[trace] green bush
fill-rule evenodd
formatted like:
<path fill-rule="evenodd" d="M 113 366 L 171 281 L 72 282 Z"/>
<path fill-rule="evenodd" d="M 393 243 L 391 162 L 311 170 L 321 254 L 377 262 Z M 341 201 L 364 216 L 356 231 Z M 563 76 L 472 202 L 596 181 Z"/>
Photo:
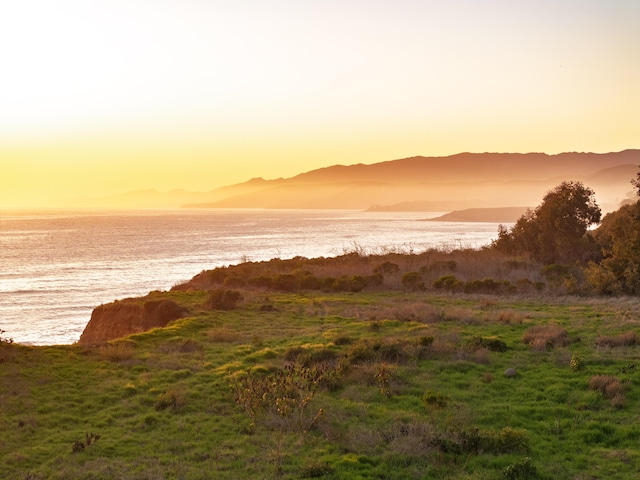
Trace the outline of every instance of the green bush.
<path fill-rule="evenodd" d="M 432 283 L 433 287 L 437 289 L 442 289 L 450 291 L 460 290 L 463 285 L 457 278 L 456 276 L 452 275 L 446 275 L 439 278 Z"/>
<path fill-rule="evenodd" d="M 441 408 L 445 408 L 450 399 L 448 396 L 439 392 L 431 391 L 426 391 L 422 397 L 422 401 L 426 408 L 432 408 L 434 407 Z"/>
<path fill-rule="evenodd" d="M 210 291 L 205 301 L 204 306 L 205 308 L 213 310 L 233 310 L 243 298 L 242 294 L 238 291 L 234 290 L 228 290 L 223 288 Z"/>
<path fill-rule="evenodd" d="M 473 336 L 467 343 L 467 347 L 472 350 L 476 350 L 481 348 L 485 348 L 490 351 L 497 352 L 504 352 L 508 350 L 507 344 L 503 341 L 496 338 L 487 337 Z"/>
<path fill-rule="evenodd" d="M 418 272 L 413 271 L 411 272 L 406 272 L 402 277 L 402 284 L 405 289 L 412 291 L 421 290 L 425 290 L 425 286 L 421 276 Z"/>

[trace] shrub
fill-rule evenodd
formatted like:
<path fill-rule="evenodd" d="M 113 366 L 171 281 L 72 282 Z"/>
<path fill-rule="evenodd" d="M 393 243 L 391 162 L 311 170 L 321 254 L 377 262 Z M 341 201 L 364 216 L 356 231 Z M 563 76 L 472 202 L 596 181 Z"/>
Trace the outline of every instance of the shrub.
<path fill-rule="evenodd" d="M 118 341 L 120 342 L 111 343 L 101 347 L 98 350 L 98 354 L 104 359 L 113 362 L 120 362 L 132 359 L 134 355 L 135 342 L 130 341 Z"/>
<path fill-rule="evenodd" d="M 422 397 L 422 401 L 427 409 L 435 407 L 438 408 L 445 408 L 450 398 L 442 393 L 428 390 Z"/>
<path fill-rule="evenodd" d="M 460 290 L 464 285 L 458 280 L 456 276 L 452 275 L 446 275 L 439 278 L 432 283 L 433 287 L 437 289 L 442 289 L 450 291 L 455 291 Z"/>
<path fill-rule="evenodd" d="M 323 414 L 322 407 L 315 414 L 310 409 L 312 400 L 323 379 L 327 373 L 327 369 L 316 366 L 309 368 L 294 364 L 288 364 L 281 370 L 274 371 L 268 376 L 259 376 L 251 374 L 238 378 L 232 386 L 236 394 L 235 402 L 242 406 L 251 420 L 252 428 L 259 416 L 267 410 L 277 414 L 283 422 L 283 426 L 292 431 L 301 432 L 307 431 L 314 426 Z"/>
<path fill-rule="evenodd" d="M 391 262 L 387 261 L 379 265 L 374 268 L 374 273 L 377 273 L 385 275 L 391 275 L 398 274 L 400 269 L 398 265 Z"/>
<path fill-rule="evenodd" d="M 298 290 L 299 285 L 298 280 L 294 275 L 290 274 L 283 274 L 277 275 L 273 278 L 273 289 L 286 292 L 293 292 Z"/>
<path fill-rule="evenodd" d="M 363 341 L 359 341 L 352 345 L 346 353 L 346 359 L 349 364 L 355 365 L 363 363 L 367 363 L 373 361 L 376 356 L 376 352 L 368 342 Z"/>
<path fill-rule="evenodd" d="M 608 336 L 598 337 L 595 342 L 597 346 L 602 347 L 608 347 L 613 348 L 617 347 L 630 346 L 638 345 L 639 342 L 637 334 L 633 331 L 629 331 L 620 334 L 616 336 Z"/>
<path fill-rule="evenodd" d="M 557 325 L 551 324 L 546 325 L 540 325 L 532 327 L 524 333 L 522 339 L 525 344 L 529 344 L 533 350 L 542 351 L 554 349 L 554 347 L 565 346 L 569 343 L 568 332 L 563 328 Z"/>
<path fill-rule="evenodd" d="M 490 351 L 495 352 L 505 352 L 508 348 L 505 342 L 496 338 L 491 337 L 487 337 L 473 336 L 467 343 L 467 347 L 472 350 L 476 350 L 480 349 L 485 348 Z"/>
<path fill-rule="evenodd" d="M 241 287 L 245 285 L 245 281 L 243 277 L 238 274 L 234 273 L 226 276 L 224 280 L 223 284 L 225 287 L 229 287 L 236 288 Z"/>
<path fill-rule="evenodd" d="M 464 293 L 477 293 L 494 294 L 504 292 L 512 292 L 516 289 L 507 281 L 497 281 L 491 278 L 486 278 L 482 280 L 472 280 L 464 283 Z"/>
<path fill-rule="evenodd" d="M 211 341 L 218 343 L 233 343 L 239 340 L 240 336 L 237 332 L 231 330 L 225 326 L 220 327 L 209 330 L 208 335 Z"/>
<path fill-rule="evenodd" d="M 244 296 L 238 291 L 221 288 L 210 291 L 205 301 L 204 306 L 205 308 L 215 310 L 230 310 L 234 309 Z"/>
<path fill-rule="evenodd" d="M 260 276 L 249 278 L 248 282 L 250 285 L 257 288 L 270 289 L 273 287 L 273 280 L 271 276 L 265 275 L 260 275 Z"/>
<path fill-rule="evenodd" d="M 302 276 L 299 280 L 299 284 L 300 288 L 308 290 L 317 290 L 321 289 L 322 285 L 322 281 L 318 278 L 310 274 Z"/>
<path fill-rule="evenodd" d="M 529 450 L 529 443 L 527 431 L 523 429 L 518 429 L 510 427 L 504 427 L 498 432 L 489 431 L 484 433 L 483 443 L 485 446 L 484 450 L 497 454 L 519 452 L 525 452 Z"/>
<path fill-rule="evenodd" d="M 414 271 L 406 272 L 402 277 L 402 284 L 405 289 L 412 291 L 421 290 L 425 290 L 425 286 L 420 274 Z"/>
<path fill-rule="evenodd" d="M 177 410 L 185 406 L 186 402 L 184 396 L 180 391 L 174 390 L 171 390 L 159 395 L 155 404 L 155 409 L 159 411 L 167 409 Z"/>

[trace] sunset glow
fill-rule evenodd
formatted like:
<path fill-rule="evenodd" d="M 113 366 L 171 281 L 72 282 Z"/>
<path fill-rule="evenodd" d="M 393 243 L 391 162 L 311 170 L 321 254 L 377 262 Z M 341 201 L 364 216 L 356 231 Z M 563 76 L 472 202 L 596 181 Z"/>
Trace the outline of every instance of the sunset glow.
<path fill-rule="evenodd" d="M 608 152 L 638 147 L 640 129 L 640 3 L 636 0 L 545 0 L 518 2 L 504 0 L 406 1 L 240 1 L 114 0 L 93 2 L 29 0 L 0 5 L 0 57 L 4 71 L 0 83 L 0 208 L 80 205 L 83 198 L 141 189 L 206 191 L 255 177 L 278 178 L 333 164 L 371 163 L 417 155 L 448 155 L 460 152 L 547 152 L 579 151 Z"/>

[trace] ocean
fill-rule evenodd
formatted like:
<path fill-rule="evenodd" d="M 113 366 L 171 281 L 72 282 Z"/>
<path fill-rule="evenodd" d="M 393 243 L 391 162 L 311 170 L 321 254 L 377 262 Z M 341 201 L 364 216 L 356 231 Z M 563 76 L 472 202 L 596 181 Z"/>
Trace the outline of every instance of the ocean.
<path fill-rule="evenodd" d="M 154 290 L 166 290 L 206 269 L 248 261 L 258 261 L 279 258 L 333 256 L 356 250 L 374 254 L 390 250 L 419 253 L 430 248 L 477 248 L 488 244 L 497 237 L 498 223 L 427 222 L 438 213 L 293 210 L 231 210 L 110 211 L 46 211 L 42 212 L 8 211 L 0 212 L 0 329 L 6 332 L 2 335 L 20 343 L 39 345 L 70 344 L 78 340 L 96 306 L 119 299 L 142 295 Z"/>

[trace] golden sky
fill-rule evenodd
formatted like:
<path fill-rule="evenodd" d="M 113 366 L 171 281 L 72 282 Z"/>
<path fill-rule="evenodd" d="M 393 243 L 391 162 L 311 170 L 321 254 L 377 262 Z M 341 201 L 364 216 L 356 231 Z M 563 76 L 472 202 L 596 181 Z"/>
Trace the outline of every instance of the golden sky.
<path fill-rule="evenodd" d="M 204 191 L 256 177 L 279 178 L 334 164 L 372 163 L 416 155 L 437 156 L 464 152 L 544 152 L 583 151 L 606 152 L 640 147 L 640 2 L 634 0 L 403 0 L 22 0 L 1 2 L 0 17 L 0 207 L 55 206 L 86 197 L 150 188 L 164 191 L 176 188 Z"/>

